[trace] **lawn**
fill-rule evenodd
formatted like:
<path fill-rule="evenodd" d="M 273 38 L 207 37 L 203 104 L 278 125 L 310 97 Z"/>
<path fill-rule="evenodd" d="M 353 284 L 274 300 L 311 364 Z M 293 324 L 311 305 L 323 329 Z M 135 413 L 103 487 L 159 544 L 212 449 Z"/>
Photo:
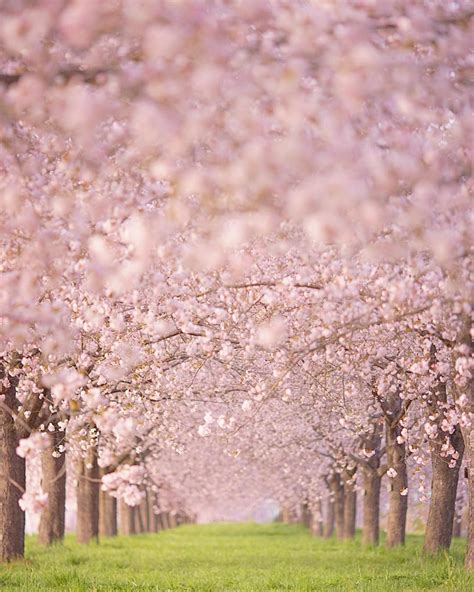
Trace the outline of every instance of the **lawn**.
<path fill-rule="evenodd" d="M 254 592 L 275 590 L 308 591 L 409 591 L 413 590 L 471 592 L 474 588 L 474 578 L 462 571 L 463 541 L 455 541 L 451 554 L 434 559 L 423 558 L 420 553 L 422 537 L 410 536 L 406 548 L 390 551 L 383 548 L 362 550 L 358 541 L 345 543 L 314 539 L 301 526 L 240 524 L 214 524 L 202 526 L 184 526 L 161 533 L 109 539 L 87 547 L 77 545 L 72 537 L 68 537 L 64 545 L 49 549 L 40 548 L 33 537 L 28 540 L 26 561 L 0 566 L 0 591 L 34 592 L 59 590 L 71 592 L 122 591 L 197 591 L 201 592 L 236 591 Z"/>

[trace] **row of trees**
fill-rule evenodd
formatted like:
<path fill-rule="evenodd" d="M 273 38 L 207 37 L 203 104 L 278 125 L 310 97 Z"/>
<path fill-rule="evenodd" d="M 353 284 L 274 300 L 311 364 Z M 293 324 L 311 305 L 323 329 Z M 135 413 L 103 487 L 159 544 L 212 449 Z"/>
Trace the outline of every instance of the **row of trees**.
<path fill-rule="evenodd" d="M 150 504 L 156 516 L 243 517 L 269 499 L 290 510 L 303 505 L 319 525 L 322 506 L 326 506 L 326 531 L 353 537 L 358 493 L 364 491 L 363 542 L 378 544 L 381 501 L 387 504 L 387 545 L 404 543 L 408 508 L 429 500 L 425 548 L 430 553 L 450 546 L 457 497 L 466 500 L 468 520 L 466 567 L 474 567 L 474 415 L 472 321 L 472 132 L 469 48 L 473 16 L 471 3 L 347 2 L 230 2 L 196 0 L 190 9 L 170 0 L 128 1 L 27 0 L 0 5 L 0 559 L 23 556 L 25 511 L 41 511 L 40 534 L 46 544 L 63 537 L 66 464 L 76 485 L 78 538 L 83 543 L 98 535 L 101 498 L 105 531 L 114 532 L 115 499 L 144 525 L 152 522 Z"/>
<path fill-rule="evenodd" d="M 297 343 L 302 334 L 299 316 L 315 309 L 314 287 L 292 288 L 311 295 L 297 307 L 296 294 L 288 300 L 277 297 L 280 286 L 263 286 L 226 287 L 226 313 L 231 319 L 250 307 L 255 332 L 233 320 L 230 328 L 221 319 L 221 335 L 209 340 L 196 329 L 185 335 L 175 328 L 157 339 L 168 364 L 163 381 L 148 358 L 132 368 L 115 385 L 105 382 L 100 388 L 88 358 L 90 377 L 71 366 L 59 383 L 31 394 L 20 405 L 17 394 L 25 390 L 21 377 L 15 382 L 8 374 L 9 388 L 2 403 L 5 420 L 10 422 L 11 441 L 5 440 L 11 460 L 9 529 L 13 536 L 21 532 L 18 505 L 25 483 L 24 458 L 42 449 L 43 488 L 22 497 L 25 508 L 46 505 L 44 515 L 58 521 L 64 514 L 64 449 L 78 465 L 78 532 L 80 541 L 87 541 L 96 534 L 100 473 L 105 488 L 132 506 L 140 504 L 148 487 L 173 486 L 175 499 L 184 499 L 197 514 L 220 496 L 235 504 L 244 480 L 255 502 L 269 496 L 290 507 L 304 502 L 317 517 L 324 499 L 329 503 L 326 531 L 332 532 L 334 521 L 338 536 L 354 536 L 356 493 L 363 490 L 364 519 L 363 538 L 366 544 L 378 544 L 381 482 L 384 475 L 388 484 L 387 544 L 391 546 L 404 543 L 409 498 L 416 502 L 430 498 L 425 549 L 431 553 L 450 546 L 459 479 L 471 422 L 466 410 L 468 398 L 462 386 L 469 386 L 452 373 L 459 361 L 446 339 L 427 338 L 420 322 L 425 313 L 398 314 L 396 321 L 372 322 L 369 327 L 359 327 L 353 322 L 317 341 L 317 347 Z M 316 321 L 309 323 L 312 338 Z M 255 491 L 249 484 L 260 481 Z M 264 298 L 274 304 L 259 304 Z M 285 301 L 295 312 L 285 310 Z M 212 481 L 214 471 L 221 481 Z M 230 464 L 223 464 L 222 453 Z M 26 356 L 21 371 L 26 371 Z"/>

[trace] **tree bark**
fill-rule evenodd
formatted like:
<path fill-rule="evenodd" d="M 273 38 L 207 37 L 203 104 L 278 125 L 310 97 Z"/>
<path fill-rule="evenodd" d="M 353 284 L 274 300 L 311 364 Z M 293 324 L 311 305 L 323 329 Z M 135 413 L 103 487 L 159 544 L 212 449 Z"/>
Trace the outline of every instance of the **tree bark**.
<path fill-rule="evenodd" d="M 454 519 L 453 524 L 453 536 L 458 538 L 462 536 L 464 525 L 465 519 L 467 512 L 467 507 L 465 503 L 464 491 L 460 491 L 459 485 L 458 488 L 458 493 L 456 499 L 456 503 Z M 460 476 L 462 480 L 462 474 L 460 471 Z"/>
<path fill-rule="evenodd" d="M 139 520 L 141 532 L 150 532 L 151 530 L 150 514 L 149 509 L 149 495 L 147 490 L 145 499 L 141 503 L 137 508 L 137 512 L 139 515 Z"/>
<path fill-rule="evenodd" d="M 333 472 L 328 481 L 328 484 L 334 498 L 335 525 L 336 537 L 341 540 L 344 538 L 344 486 L 339 473 Z"/>
<path fill-rule="evenodd" d="M 355 485 L 352 480 L 356 471 L 356 467 L 353 469 L 345 469 L 342 474 L 344 490 L 344 520 L 343 535 L 344 539 L 351 539 L 355 537 L 356 527 L 357 494 L 355 489 Z"/>
<path fill-rule="evenodd" d="M 385 452 L 381 447 L 383 431 L 383 423 L 377 418 L 373 418 L 369 425 L 370 429 L 361 442 L 361 453 L 358 460 L 362 473 L 364 493 L 363 502 L 363 515 L 362 544 L 365 546 L 375 546 L 379 544 L 380 496 L 382 475 L 385 469 L 381 469 L 381 460 Z"/>
<path fill-rule="evenodd" d="M 156 492 L 150 491 L 149 490 L 147 498 L 148 506 L 148 510 L 150 522 L 150 532 L 154 532 L 154 533 L 158 532 L 158 525 L 157 516 L 155 512 L 156 496 Z"/>
<path fill-rule="evenodd" d="M 302 523 L 305 527 L 309 529 L 311 526 L 311 514 L 307 500 L 305 500 L 301 505 L 301 519 Z"/>
<path fill-rule="evenodd" d="M 453 537 L 458 538 L 462 536 L 462 523 L 461 516 L 455 513 L 453 524 Z"/>
<path fill-rule="evenodd" d="M 99 529 L 99 505 L 100 483 L 100 473 L 97 461 L 97 451 L 96 447 L 90 447 L 86 454 L 86 458 L 79 459 L 77 493 L 77 541 L 82 544 L 89 543 L 94 538 L 98 541 Z"/>
<path fill-rule="evenodd" d="M 449 468 L 447 459 L 441 456 L 441 447 L 445 438 L 444 434 L 431 443 L 432 474 L 431 489 L 431 496 L 423 551 L 432 554 L 444 549 L 449 549 L 451 542 L 455 513 L 456 499 L 460 467 L 461 467 L 464 449 L 463 437 L 459 426 L 457 426 L 453 434 L 449 436 L 452 445 L 459 454 L 455 467 Z"/>
<path fill-rule="evenodd" d="M 465 566 L 467 569 L 474 570 L 474 426 L 471 426 L 465 430 L 465 438 L 467 462 L 467 477 L 468 505 L 467 514 L 468 518 L 467 525 L 467 542 L 465 560 Z"/>
<path fill-rule="evenodd" d="M 395 546 L 405 544 L 406 523 L 408 504 L 408 497 L 405 491 L 408 487 L 408 481 L 406 461 L 406 451 L 404 442 L 401 444 L 396 441 L 401 432 L 400 424 L 393 426 L 390 419 L 386 419 L 386 437 L 387 459 L 388 467 L 395 470 L 396 475 L 390 479 L 389 506 L 387 520 L 387 538 L 386 543 L 389 548 Z"/>
<path fill-rule="evenodd" d="M 99 535 L 102 537 L 112 537 L 117 535 L 117 499 L 112 496 L 107 492 L 100 490 L 99 507 Z"/>
<path fill-rule="evenodd" d="M 289 510 L 287 506 L 283 506 L 282 510 L 281 511 L 281 519 L 282 523 L 287 524 L 291 523 L 290 522 L 290 515 Z"/>
<path fill-rule="evenodd" d="M 152 520 L 153 515 L 152 506 L 152 501 L 151 503 L 152 496 L 151 492 L 147 490 L 146 493 L 146 497 L 144 501 L 145 520 L 146 526 L 146 532 L 152 532 L 153 527 Z"/>
<path fill-rule="evenodd" d="M 157 491 L 150 491 L 148 499 L 149 507 L 150 519 L 152 531 L 155 533 L 159 532 L 161 529 L 161 522 L 159 514 L 158 507 L 159 497 Z"/>
<path fill-rule="evenodd" d="M 129 535 L 136 534 L 135 508 L 132 507 L 126 504 L 123 500 L 119 500 L 118 504 L 119 512 L 119 530 L 120 534 Z"/>
<path fill-rule="evenodd" d="M 341 540 L 344 538 L 344 490 L 342 486 L 336 491 L 335 510 L 335 521 L 336 537 Z"/>
<path fill-rule="evenodd" d="M 143 509 L 143 504 L 139 504 L 141 505 L 134 507 L 135 518 L 136 532 L 141 534 L 145 532 L 145 522 L 142 509 Z"/>
<path fill-rule="evenodd" d="M 159 514 L 154 513 L 153 516 L 153 532 L 157 533 L 158 532 L 161 530 L 161 524 Z"/>
<path fill-rule="evenodd" d="M 50 434 L 50 446 L 42 452 L 41 458 L 42 468 L 42 490 L 48 494 L 47 504 L 42 512 L 39 524 L 38 537 L 39 544 L 50 545 L 56 542 L 60 542 L 64 539 L 65 525 L 66 483 L 66 459 L 65 452 L 59 455 L 58 448 L 62 443 L 64 439 L 64 433 L 57 430 Z M 54 426 L 57 428 L 57 421 Z"/>
<path fill-rule="evenodd" d="M 363 517 L 362 540 L 364 546 L 379 545 L 379 527 L 380 505 L 381 478 L 378 473 L 377 469 L 366 467 L 362 468 L 364 489 L 363 508 Z"/>
<path fill-rule="evenodd" d="M 4 395 L 3 404 L 0 408 L 0 563 L 24 556 L 25 514 L 19 505 L 19 501 L 25 491 L 26 481 L 25 460 L 15 453 L 20 439 L 14 421 L 13 414 L 18 410 L 18 402 L 16 398 L 16 386 L 12 384 L 0 392 Z M 3 369 L 0 365 L 0 378 L 4 378 L 5 374 Z"/>
<path fill-rule="evenodd" d="M 464 440 L 467 471 L 467 492 L 468 496 L 467 509 L 467 540 L 465 560 L 465 567 L 470 570 L 474 570 L 474 426 L 472 423 L 462 428 Z M 472 357 L 474 353 L 474 347 L 471 329 L 472 331 L 471 315 L 468 313 L 463 313 L 461 320 L 461 329 L 458 340 L 459 350 L 463 350 L 460 356 Z M 465 378 L 465 384 L 457 386 L 458 396 L 464 395 L 466 398 L 466 403 L 463 408 L 466 413 L 470 413 L 472 418 L 474 411 L 474 377 L 471 372 L 471 376 Z M 470 312 L 472 313 L 472 304 Z"/>
<path fill-rule="evenodd" d="M 334 499 L 328 498 L 326 506 L 326 512 L 324 524 L 323 535 L 326 538 L 330 538 L 333 536 L 335 527 L 335 504 Z"/>
<path fill-rule="evenodd" d="M 311 513 L 311 531 L 313 536 L 319 537 L 323 537 L 323 531 L 322 508 L 322 504 L 320 499 L 318 499 L 315 504 L 314 510 Z"/>
<path fill-rule="evenodd" d="M 160 531 L 165 529 L 166 527 L 164 521 L 164 515 L 162 511 L 161 510 L 157 516 L 158 523 L 159 525 L 159 529 Z"/>

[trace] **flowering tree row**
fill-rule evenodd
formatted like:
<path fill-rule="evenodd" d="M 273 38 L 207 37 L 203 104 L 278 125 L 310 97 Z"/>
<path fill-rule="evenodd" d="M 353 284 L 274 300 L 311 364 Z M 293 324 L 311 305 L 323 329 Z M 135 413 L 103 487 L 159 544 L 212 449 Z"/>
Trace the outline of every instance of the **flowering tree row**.
<path fill-rule="evenodd" d="M 315 530 L 344 537 L 354 536 L 358 492 L 363 490 L 363 538 L 366 545 L 378 543 L 381 482 L 388 484 L 387 544 L 403 544 L 409 502 L 429 501 L 425 548 L 430 553 L 450 545 L 457 497 L 466 496 L 468 511 L 466 567 L 474 567 L 474 477 L 472 297 L 472 66 L 468 52 L 474 11 L 471 2 L 383 2 L 194 1 L 186 8 L 173 1 L 26 0 L 0 3 L 0 555 L 3 561 L 23 554 L 25 510 L 41 511 L 40 534 L 46 544 L 63 537 L 66 471 L 76 480 L 78 540 L 116 531 L 117 498 L 128 530 L 157 517 L 239 517 L 271 497 L 286 511 L 300 506 Z M 25 458 L 30 462 L 30 485 L 26 483 Z"/>

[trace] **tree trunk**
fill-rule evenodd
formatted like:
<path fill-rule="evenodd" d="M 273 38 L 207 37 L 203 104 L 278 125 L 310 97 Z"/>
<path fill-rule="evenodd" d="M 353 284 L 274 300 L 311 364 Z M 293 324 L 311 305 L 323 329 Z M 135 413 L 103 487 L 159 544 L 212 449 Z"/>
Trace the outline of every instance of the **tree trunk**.
<path fill-rule="evenodd" d="M 404 443 L 401 444 L 396 441 L 401 432 L 400 424 L 392 426 L 389 418 L 386 421 L 386 438 L 387 460 L 389 468 L 394 470 L 396 474 L 390 478 L 389 504 L 387 520 L 387 538 L 386 543 L 389 548 L 395 546 L 405 544 L 406 524 L 408 504 L 408 496 L 405 494 L 408 487 L 408 480 L 406 462 L 406 452 Z"/>
<path fill-rule="evenodd" d="M 137 533 L 141 533 L 140 534 L 145 532 L 145 522 L 142 509 L 143 509 L 143 504 L 139 504 L 141 505 L 134 507 L 135 519 L 136 529 Z"/>
<path fill-rule="evenodd" d="M 352 469 L 346 469 L 343 471 L 344 501 L 344 520 L 343 535 L 344 539 L 351 539 L 355 537 L 356 525 L 357 494 L 355 489 L 355 485 L 352 480 L 355 474 L 356 468 Z"/>
<path fill-rule="evenodd" d="M 154 533 L 158 532 L 157 527 L 158 529 L 158 522 L 156 518 L 155 508 L 156 500 L 156 493 L 149 490 L 147 498 L 148 506 L 148 510 L 150 522 L 150 532 L 154 532 Z"/>
<path fill-rule="evenodd" d="M 444 549 L 449 549 L 451 542 L 454 521 L 459 472 L 462 462 L 464 447 L 463 437 L 459 426 L 457 426 L 455 431 L 450 437 L 451 443 L 459 455 L 455 467 L 451 468 L 448 465 L 449 459 L 441 457 L 441 447 L 445 439 L 444 435 L 435 441 L 431 443 L 432 474 L 431 491 L 431 496 L 423 551 L 432 554 Z"/>
<path fill-rule="evenodd" d="M 140 519 L 143 524 L 142 532 L 151 532 L 151 525 L 149 507 L 149 494 L 147 490 L 145 498 L 137 509 L 139 512 L 141 517 Z"/>
<path fill-rule="evenodd" d="M 468 505 L 467 514 L 468 518 L 467 525 L 467 542 L 465 560 L 465 566 L 467 569 L 474 570 L 474 426 L 471 426 L 465 430 L 465 438 L 467 462 L 467 475 Z"/>
<path fill-rule="evenodd" d="M 111 537 L 117 535 L 117 499 L 112 496 L 107 492 L 100 490 L 99 507 L 99 535 L 102 537 Z"/>
<path fill-rule="evenodd" d="M 319 498 L 316 502 L 314 510 L 311 513 L 311 531 L 313 536 L 322 537 L 323 535 L 322 505 Z"/>
<path fill-rule="evenodd" d="M 311 514 L 308 503 L 306 500 L 301 504 L 301 519 L 303 526 L 304 526 L 309 529 L 311 526 Z"/>
<path fill-rule="evenodd" d="M 464 491 L 460 491 L 459 485 L 458 487 L 458 494 L 456 500 L 456 505 L 454 518 L 453 525 L 453 536 L 458 538 L 462 536 L 467 507 L 465 501 Z M 461 480 L 463 475 L 460 472 Z"/>
<path fill-rule="evenodd" d="M 135 508 L 132 507 L 126 504 L 123 500 L 119 500 L 118 504 L 119 512 L 119 530 L 120 534 L 129 535 L 137 534 L 136 533 Z"/>
<path fill-rule="evenodd" d="M 50 446 L 42 452 L 41 458 L 42 470 L 42 488 L 48 495 L 47 505 L 42 512 L 39 524 L 38 537 L 39 544 L 50 545 L 56 542 L 60 542 L 64 539 L 65 525 L 66 483 L 66 458 L 65 453 L 60 454 L 57 449 L 63 442 L 65 434 L 56 430 L 56 431 L 50 434 Z"/>
<path fill-rule="evenodd" d="M 364 487 L 363 510 L 363 517 L 362 540 L 363 545 L 367 546 L 372 545 L 378 545 L 379 541 L 379 526 L 380 502 L 381 478 L 375 468 L 363 467 L 363 481 Z"/>
<path fill-rule="evenodd" d="M 463 428 L 463 432 L 467 470 L 467 492 L 468 496 L 467 509 L 467 542 L 465 560 L 465 566 L 467 569 L 474 570 L 474 425 L 472 423 Z M 458 345 L 462 346 L 462 352 L 459 356 L 470 357 L 474 354 L 474 347 L 472 335 L 472 328 L 471 315 L 463 312 L 461 320 L 461 330 L 458 339 Z M 471 375 L 465 379 L 465 384 L 458 385 L 457 390 L 457 396 L 463 395 L 467 398 L 466 405 L 462 408 L 466 413 L 470 413 L 472 418 L 474 415 L 474 377 L 471 370 Z M 472 304 L 470 312 L 472 313 Z"/>
<path fill-rule="evenodd" d="M 461 516 L 455 513 L 453 524 L 453 537 L 458 538 L 462 536 L 462 523 Z"/>
<path fill-rule="evenodd" d="M 161 523 L 159 514 L 155 513 L 153 513 L 153 532 L 157 533 L 158 532 L 162 529 L 161 527 Z"/>
<path fill-rule="evenodd" d="M 324 523 L 323 536 L 326 538 L 330 538 L 333 536 L 335 527 L 335 501 L 328 497 L 326 508 L 326 514 Z"/>
<path fill-rule="evenodd" d="M 3 404 L 0 408 L 0 563 L 24 556 L 25 514 L 19 505 L 19 501 L 25 491 L 26 481 L 25 460 L 16 454 L 19 438 L 12 415 L 17 409 L 18 404 L 14 384 L 0 392 L 4 395 Z M 4 370 L 0 365 L 0 378 L 4 377 Z"/>
<path fill-rule="evenodd" d="M 384 453 L 381 448 L 383 431 L 383 425 L 379 420 L 374 418 L 369 425 L 370 429 L 361 443 L 361 459 L 360 466 L 362 472 L 364 492 L 363 503 L 363 517 L 362 542 L 364 546 L 374 546 L 379 545 L 380 499 L 382 472 L 380 465 Z"/>
<path fill-rule="evenodd" d="M 150 520 L 152 532 L 156 533 L 161 530 L 161 524 L 159 516 L 158 505 L 158 493 L 155 491 L 150 491 L 148 497 Z"/>
<path fill-rule="evenodd" d="M 290 522 L 290 515 L 289 510 L 287 506 L 284 506 L 281 511 L 281 519 L 282 523 L 287 524 L 291 523 Z"/>
<path fill-rule="evenodd" d="M 94 538 L 98 541 L 99 527 L 99 505 L 100 483 L 100 473 L 97 461 L 97 450 L 94 446 L 87 451 L 86 457 L 79 461 L 77 492 L 77 541 L 82 544 L 87 543 Z"/>
<path fill-rule="evenodd" d="M 165 529 L 166 527 L 164 520 L 164 514 L 161 510 L 157 516 L 159 525 L 159 529 L 160 531 Z"/>
<path fill-rule="evenodd" d="M 330 480 L 330 486 L 334 496 L 335 525 L 336 537 L 341 540 L 344 538 L 344 487 L 340 475 L 336 473 L 334 473 Z"/>

